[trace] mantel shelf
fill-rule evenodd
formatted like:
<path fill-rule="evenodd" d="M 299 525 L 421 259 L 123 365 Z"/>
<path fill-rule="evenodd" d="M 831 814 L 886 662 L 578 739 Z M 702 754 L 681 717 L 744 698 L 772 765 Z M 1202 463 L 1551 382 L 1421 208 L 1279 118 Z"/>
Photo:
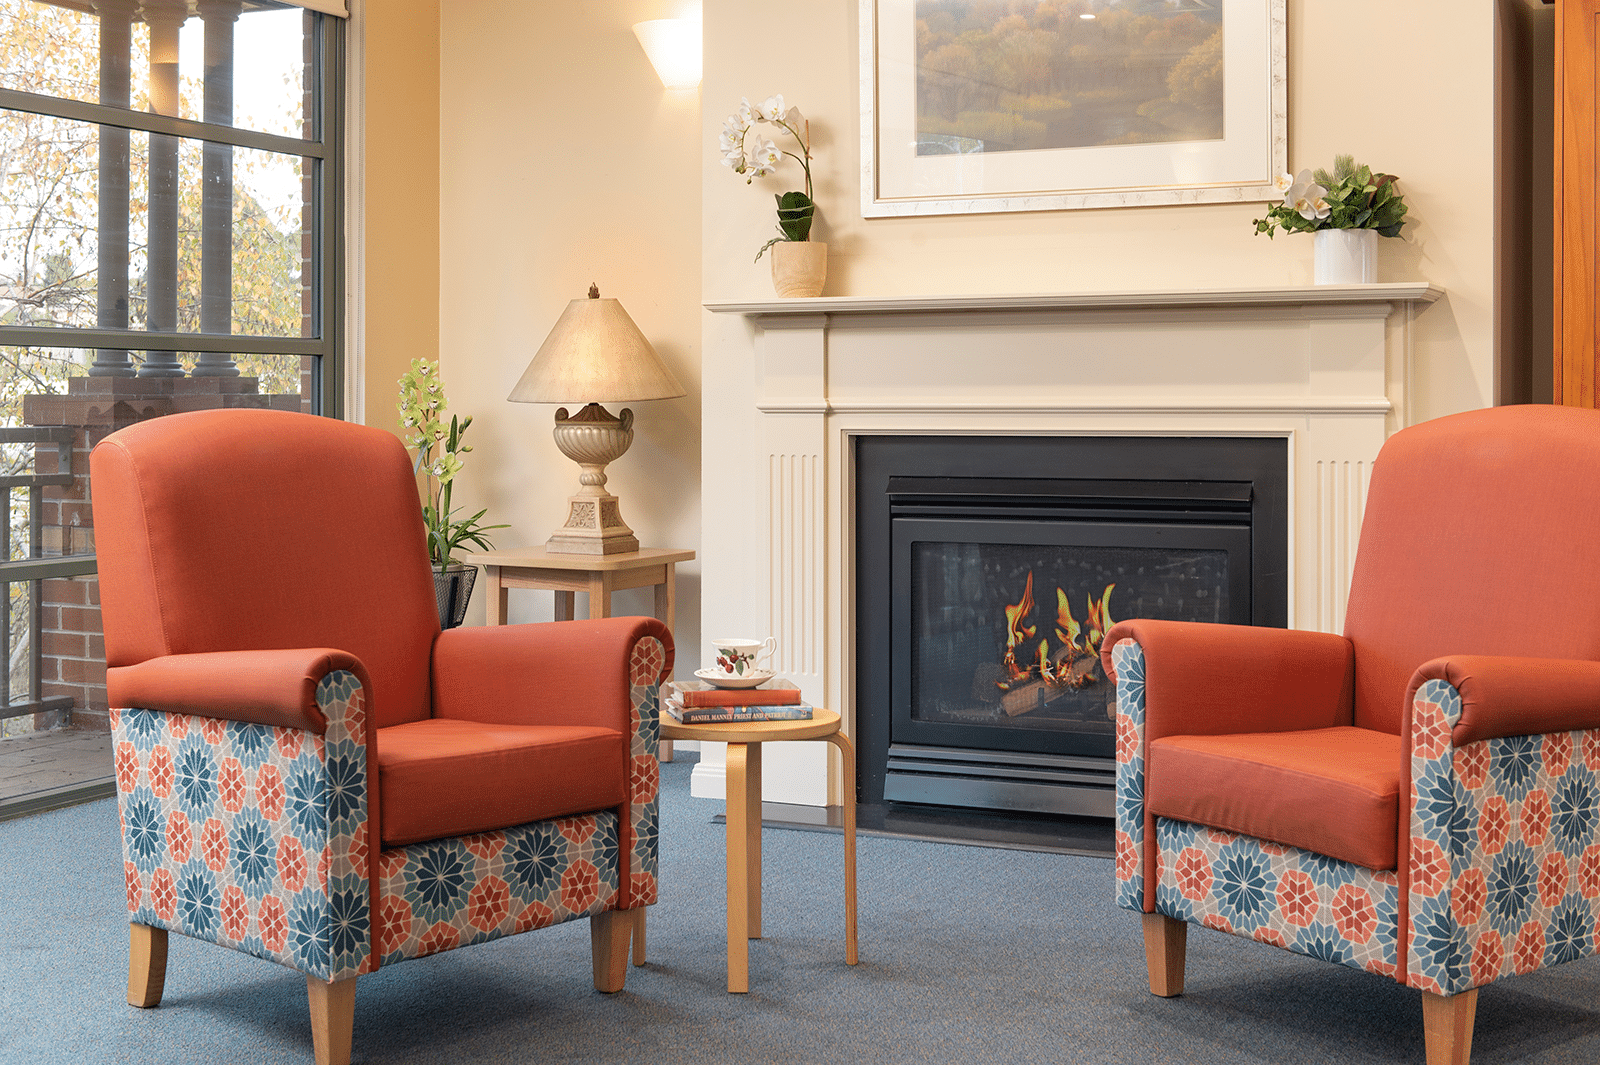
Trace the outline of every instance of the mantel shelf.
<path fill-rule="evenodd" d="M 702 305 L 713 313 L 737 314 L 757 318 L 784 318 L 825 315 L 829 317 L 954 312 L 1111 310 L 1202 308 L 1274 308 L 1327 305 L 1430 304 L 1445 296 L 1444 290 L 1424 281 L 1374 284 L 1059 293 L 882 297 L 857 296 L 772 299 L 753 301 L 708 301 Z"/>

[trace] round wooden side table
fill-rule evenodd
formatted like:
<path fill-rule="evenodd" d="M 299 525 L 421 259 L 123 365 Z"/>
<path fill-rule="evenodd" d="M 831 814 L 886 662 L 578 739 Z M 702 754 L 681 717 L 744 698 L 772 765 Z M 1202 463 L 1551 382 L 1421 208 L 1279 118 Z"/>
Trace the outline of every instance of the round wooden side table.
<path fill-rule="evenodd" d="M 855 796 L 855 755 L 849 740 L 841 733 L 838 713 L 817 707 L 811 719 L 695 724 L 682 724 L 663 714 L 660 733 L 664 739 L 722 742 L 727 744 L 726 788 L 728 991 L 739 994 L 749 990 L 748 940 L 761 938 L 761 744 L 766 742 L 820 740 L 834 744 L 842 754 L 844 774 L 844 801 L 846 960 L 849 965 L 858 964 L 856 899 Z"/>

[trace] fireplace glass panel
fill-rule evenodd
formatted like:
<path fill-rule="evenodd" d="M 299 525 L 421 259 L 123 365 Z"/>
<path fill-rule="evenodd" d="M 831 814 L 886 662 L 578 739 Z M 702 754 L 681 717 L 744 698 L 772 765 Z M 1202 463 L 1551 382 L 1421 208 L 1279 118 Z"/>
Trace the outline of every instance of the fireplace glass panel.
<path fill-rule="evenodd" d="M 1001 543 L 920 541 L 911 544 L 911 625 L 910 716 L 914 722 L 1099 734 L 1112 733 L 1112 692 L 1099 661 L 1100 640 L 1116 619 L 1133 617 L 1212 622 L 1229 621 L 1228 552 L 1222 549 L 1070 546 Z"/>
<path fill-rule="evenodd" d="M 1107 709 L 1112 695 L 1093 651 L 1112 623 L 1137 617 L 1280 627 L 1288 623 L 1287 444 L 1281 437 L 895 436 L 855 438 L 856 574 L 855 655 L 860 796 L 864 801 L 1109 817 L 1114 804 L 1115 734 Z"/>
<path fill-rule="evenodd" d="M 1113 744 L 1112 692 L 1098 658 L 1102 637 L 1116 620 L 1138 618 L 1248 624 L 1251 618 L 1250 529 L 1242 524 L 1162 520 L 1147 521 L 895 517 L 892 522 L 893 576 L 892 743 L 1109 757 Z"/>

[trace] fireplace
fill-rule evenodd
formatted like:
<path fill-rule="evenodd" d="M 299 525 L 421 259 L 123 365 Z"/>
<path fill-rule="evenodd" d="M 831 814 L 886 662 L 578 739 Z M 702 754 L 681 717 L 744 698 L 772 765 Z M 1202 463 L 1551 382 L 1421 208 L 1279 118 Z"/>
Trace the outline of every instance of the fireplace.
<path fill-rule="evenodd" d="M 773 634 L 779 640 L 777 667 L 815 703 L 840 712 L 859 755 L 856 793 L 881 797 L 887 772 L 890 611 L 886 602 L 861 602 L 867 577 L 890 572 L 887 515 L 880 540 L 863 544 L 858 522 L 889 506 L 887 472 L 876 486 L 858 485 L 858 439 L 954 436 L 961 441 L 1063 437 L 1198 442 L 1224 439 L 1274 441 L 1273 474 L 1287 466 L 1287 516 L 1252 513 L 1251 581 L 1277 582 L 1271 594 L 1252 592 L 1252 614 L 1266 602 L 1298 629 L 1339 632 L 1371 463 L 1389 432 L 1415 421 L 1415 338 L 1449 330 L 1449 314 L 1428 307 L 1444 293 L 1421 282 L 1341 286 L 1257 287 L 919 296 L 895 295 L 710 301 L 703 340 L 705 491 L 701 527 L 701 631 Z M 762 774 L 766 800 L 796 806 L 837 806 L 846 788 L 841 765 L 819 744 L 780 744 L 767 751 Z M 1191 463 L 1180 472 L 1138 471 L 1123 475 L 1068 457 L 1042 466 L 894 471 L 897 476 L 1043 480 L 1264 481 Z M 722 797 L 725 769 L 720 747 L 711 744 L 692 773 L 693 795 Z M 895 803 L 896 817 L 979 821 L 951 808 Z M 1054 578 L 1035 573 L 1035 599 L 1054 603 Z M 1263 547 L 1287 540 L 1287 561 L 1262 563 Z M 1111 618 L 1124 619 L 1121 585 L 1112 593 Z M 1053 636 L 1053 619 L 1035 618 L 1041 634 Z M 687 627 L 679 644 L 686 656 L 695 639 Z M 1082 591 L 1067 589 L 1076 616 Z M 997 811 L 1000 820 L 1029 819 Z"/>
<path fill-rule="evenodd" d="M 1100 642 L 1115 620 L 1134 617 L 1283 626 L 1287 624 L 1287 448 L 1283 438 L 863 436 L 856 438 L 858 718 L 862 801 L 1110 817 L 1114 792 L 1112 691 L 1099 662 Z"/>

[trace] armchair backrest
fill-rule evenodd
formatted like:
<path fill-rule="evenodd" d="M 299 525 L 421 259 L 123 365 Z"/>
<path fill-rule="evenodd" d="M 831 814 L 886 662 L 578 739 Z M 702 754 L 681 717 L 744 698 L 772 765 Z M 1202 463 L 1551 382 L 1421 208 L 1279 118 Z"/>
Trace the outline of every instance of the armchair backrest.
<path fill-rule="evenodd" d="M 357 655 L 372 680 L 372 716 L 379 726 L 430 717 L 429 657 L 439 624 L 418 493 L 408 455 L 397 438 L 386 431 L 309 415 L 255 408 L 180 413 L 116 431 L 96 447 L 91 457 L 91 479 L 107 665 L 114 668 L 166 655 L 256 649 L 333 648 Z"/>
<path fill-rule="evenodd" d="M 1354 644 L 1355 725 L 1398 734 L 1409 680 L 1422 663 L 1447 655 L 1495 655 L 1600 660 L 1600 436 L 1600 411 L 1545 405 L 1521 405 L 1478 410 L 1426 422 L 1397 433 L 1383 447 L 1373 467 L 1346 616 L 1345 634 Z"/>

